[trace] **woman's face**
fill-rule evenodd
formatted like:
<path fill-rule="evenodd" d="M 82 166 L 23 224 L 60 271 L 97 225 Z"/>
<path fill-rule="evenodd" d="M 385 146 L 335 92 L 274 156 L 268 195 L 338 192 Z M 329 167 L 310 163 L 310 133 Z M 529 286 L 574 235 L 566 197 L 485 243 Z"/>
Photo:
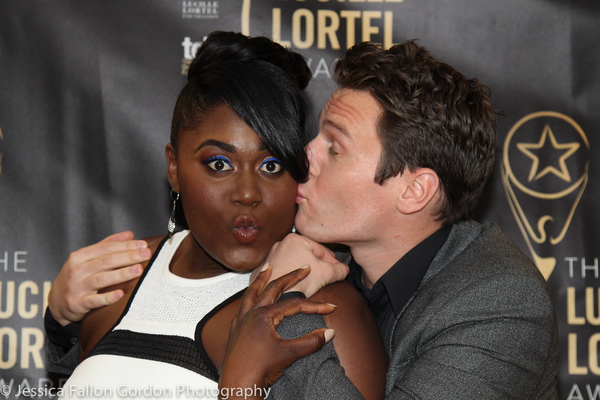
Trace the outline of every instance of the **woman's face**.
<path fill-rule="evenodd" d="M 297 191 L 297 184 L 283 167 L 279 160 L 268 152 L 255 132 L 226 105 L 218 105 L 194 129 L 179 132 L 177 156 L 170 145 L 166 146 L 170 184 L 175 191 L 179 192 L 189 227 L 196 241 L 208 255 L 229 269 L 240 271 L 254 269 L 265 259 L 273 244 L 281 239 L 291 230 L 296 212 L 295 200 Z"/>

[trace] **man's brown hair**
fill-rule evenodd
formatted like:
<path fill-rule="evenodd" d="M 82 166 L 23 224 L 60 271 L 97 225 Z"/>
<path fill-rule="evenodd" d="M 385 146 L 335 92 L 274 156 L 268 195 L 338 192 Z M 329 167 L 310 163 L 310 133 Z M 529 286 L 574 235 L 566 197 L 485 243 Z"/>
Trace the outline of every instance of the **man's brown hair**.
<path fill-rule="evenodd" d="M 366 91 L 372 94 L 383 110 L 378 122 L 378 133 L 382 146 L 382 152 L 375 181 L 380 184 L 390 177 L 419 168 L 431 168 L 438 176 L 443 197 L 436 217 L 446 225 L 470 218 L 477 201 L 493 168 L 496 139 L 496 113 L 492 104 L 489 88 L 478 83 L 477 79 L 467 79 L 452 67 L 442 62 L 412 40 L 385 50 L 373 43 L 365 42 L 352 47 L 343 58 L 338 61 L 335 71 L 336 82 L 343 88 Z"/>

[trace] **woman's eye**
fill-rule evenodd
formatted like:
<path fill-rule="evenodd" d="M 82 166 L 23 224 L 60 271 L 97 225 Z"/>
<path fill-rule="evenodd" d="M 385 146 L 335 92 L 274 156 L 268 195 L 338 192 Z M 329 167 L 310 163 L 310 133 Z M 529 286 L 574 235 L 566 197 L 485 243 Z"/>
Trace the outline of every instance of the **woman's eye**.
<path fill-rule="evenodd" d="M 228 159 L 224 157 L 212 157 L 205 161 L 205 163 L 208 167 L 214 171 L 221 172 L 233 170 L 233 167 Z"/>
<path fill-rule="evenodd" d="M 283 167 L 281 161 L 275 158 L 270 158 L 265 160 L 264 160 L 259 169 L 261 171 L 270 174 L 274 174 L 278 173 L 283 170 Z"/>

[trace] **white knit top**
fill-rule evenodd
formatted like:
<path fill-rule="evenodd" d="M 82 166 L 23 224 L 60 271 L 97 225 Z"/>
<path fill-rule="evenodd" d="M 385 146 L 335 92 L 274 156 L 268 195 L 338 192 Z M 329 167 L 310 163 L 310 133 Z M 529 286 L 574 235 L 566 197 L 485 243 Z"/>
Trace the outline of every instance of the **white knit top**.
<path fill-rule="evenodd" d="M 64 386 L 62 399 L 87 398 L 139 398 L 184 399 L 188 398 L 217 399 L 217 379 L 207 366 L 211 361 L 204 362 L 203 355 L 199 352 L 194 339 L 196 326 L 209 312 L 229 298 L 248 286 L 249 273 L 225 273 L 215 277 L 203 279 L 188 279 L 177 276 L 170 272 L 169 264 L 178 247 L 190 231 L 183 231 L 166 240 L 140 280 L 121 318 L 113 329 L 107 333 L 94 349 L 89 357 L 79 365 Z"/>

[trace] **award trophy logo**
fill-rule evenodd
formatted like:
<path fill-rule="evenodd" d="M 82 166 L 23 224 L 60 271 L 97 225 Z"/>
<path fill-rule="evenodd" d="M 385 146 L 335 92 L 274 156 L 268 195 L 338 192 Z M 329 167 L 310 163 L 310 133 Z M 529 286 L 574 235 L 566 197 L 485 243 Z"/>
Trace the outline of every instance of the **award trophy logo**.
<path fill-rule="evenodd" d="M 556 258 L 549 256 L 552 252 L 552 247 L 562 241 L 567 233 L 577 207 L 588 182 L 589 156 L 590 145 L 584 132 L 574 120 L 566 115 L 550 111 L 542 111 L 525 116 L 512 127 L 507 136 L 503 146 L 502 180 L 510 207 L 528 248 L 536 265 L 547 281 L 556 266 Z"/>

